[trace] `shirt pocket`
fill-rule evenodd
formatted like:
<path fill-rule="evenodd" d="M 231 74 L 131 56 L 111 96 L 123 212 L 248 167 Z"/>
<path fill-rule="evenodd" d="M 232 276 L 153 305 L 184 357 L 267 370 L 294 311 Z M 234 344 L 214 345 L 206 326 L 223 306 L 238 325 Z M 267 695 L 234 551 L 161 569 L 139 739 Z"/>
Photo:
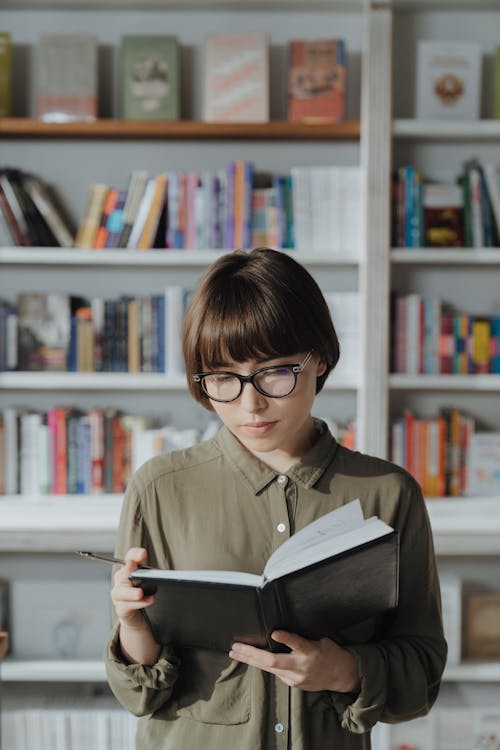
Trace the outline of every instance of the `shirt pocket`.
<path fill-rule="evenodd" d="M 176 716 L 186 717 L 199 722 L 208 724 L 229 725 L 243 724 L 249 720 L 251 711 L 251 698 L 253 674 L 254 670 L 241 663 L 228 659 L 227 655 L 214 652 L 202 652 L 197 659 L 193 657 L 189 666 L 183 662 L 181 669 L 187 668 L 184 673 L 187 679 L 183 680 L 187 689 L 180 694 L 176 702 Z M 189 690 L 188 683 L 199 686 L 195 693 Z"/>

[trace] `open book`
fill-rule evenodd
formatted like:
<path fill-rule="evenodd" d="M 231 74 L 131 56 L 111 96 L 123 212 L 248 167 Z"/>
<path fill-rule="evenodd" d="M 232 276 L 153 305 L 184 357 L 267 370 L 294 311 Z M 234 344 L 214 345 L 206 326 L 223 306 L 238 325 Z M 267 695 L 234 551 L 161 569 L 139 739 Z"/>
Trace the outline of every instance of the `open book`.
<path fill-rule="evenodd" d="M 334 637 L 343 629 L 396 606 L 398 591 L 398 535 L 392 528 L 376 517 L 364 520 L 359 500 L 354 500 L 307 525 L 286 541 L 269 558 L 261 576 L 238 571 L 137 569 L 131 576 L 132 584 L 141 586 L 147 593 L 155 593 L 155 603 L 143 611 L 156 640 L 161 644 L 171 643 L 180 647 L 200 647 L 227 651 L 233 642 L 239 641 L 275 651 L 283 650 L 282 645 L 272 641 L 271 633 L 278 628 L 312 639 Z"/>

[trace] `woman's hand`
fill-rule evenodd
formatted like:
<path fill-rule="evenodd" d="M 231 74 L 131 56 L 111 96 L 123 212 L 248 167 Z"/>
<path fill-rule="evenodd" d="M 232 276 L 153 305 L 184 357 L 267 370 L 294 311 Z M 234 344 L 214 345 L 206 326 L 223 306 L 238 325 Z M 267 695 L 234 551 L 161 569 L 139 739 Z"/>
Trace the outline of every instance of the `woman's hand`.
<path fill-rule="evenodd" d="M 120 624 L 120 643 L 122 654 L 129 662 L 152 665 L 156 662 L 161 648 L 154 639 L 148 624 L 141 611 L 154 602 L 154 596 L 145 596 L 142 588 L 133 586 L 129 577 L 135 570 L 147 561 L 147 551 L 143 548 L 130 548 L 125 557 L 125 564 L 118 569 L 114 576 L 114 584 L 111 591 L 111 596 Z"/>
<path fill-rule="evenodd" d="M 319 691 L 326 690 L 347 693 L 360 691 L 360 678 L 356 661 L 352 654 L 327 637 L 317 641 L 309 640 L 285 631 L 275 631 L 272 635 L 273 640 L 285 644 L 291 649 L 291 653 L 275 653 L 240 643 L 234 643 L 229 653 L 231 658 L 274 674 L 286 684 L 307 691 Z"/>
<path fill-rule="evenodd" d="M 147 551 L 143 548 L 130 548 L 124 558 L 125 564 L 118 569 L 114 576 L 114 584 L 110 594 L 121 626 L 137 629 L 144 629 L 147 625 L 142 614 L 141 610 L 154 602 L 154 596 L 145 596 L 142 588 L 133 586 L 129 578 L 134 571 L 147 561 Z"/>

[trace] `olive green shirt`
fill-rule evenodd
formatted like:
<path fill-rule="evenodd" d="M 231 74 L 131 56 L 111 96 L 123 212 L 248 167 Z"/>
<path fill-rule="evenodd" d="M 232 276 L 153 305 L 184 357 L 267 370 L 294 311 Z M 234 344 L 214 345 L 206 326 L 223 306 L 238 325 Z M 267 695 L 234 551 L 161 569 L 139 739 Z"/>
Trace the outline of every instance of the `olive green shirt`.
<path fill-rule="evenodd" d="M 290 535 L 323 514 L 359 497 L 365 517 L 376 515 L 400 532 L 400 589 L 397 609 L 344 631 L 341 638 L 357 659 L 362 684 L 358 695 L 324 691 L 311 692 L 289 687 L 268 673 L 229 659 L 228 654 L 198 649 L 175 650 L 167 644 L 153 667 L 127 663 L 120 654 L 117 628 L 112 632 L 105 657 L 109 685 L 123 706 L 140 717 L 138 725 L 137 750 L 260 750 L 367 750 L 370 746 L 369 731 L 377 721 L 398 722 L 426 714 L 436 699 L 446 656 L 440 613 L 439 587 L 427 514 L 419 486 L 408 473 L 393 464 L 340 447 L 322 422 L 316 421 L 319 437 L 307 455 L 281 476 L 251 455 L 224 426 L 213 440 L 185 450 L 154 458 L 138 470 L 128 485 L 118 532 L 116 554 L 122 557 L 131 546 L 145 546 L 150 564 L 161 568 L 242 570 L 261 575 L 268 556 Z"/>

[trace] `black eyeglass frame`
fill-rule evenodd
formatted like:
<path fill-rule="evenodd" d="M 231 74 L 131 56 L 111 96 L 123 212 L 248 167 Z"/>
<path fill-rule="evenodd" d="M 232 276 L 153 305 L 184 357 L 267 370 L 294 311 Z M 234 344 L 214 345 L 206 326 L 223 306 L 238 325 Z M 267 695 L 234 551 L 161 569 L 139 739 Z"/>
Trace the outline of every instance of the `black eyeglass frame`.
<path fill-rule="evenodd" d="M 298 374 L 303 371 L 310 360 L 314 350 L 310 350 L 307 354 L 302 363 L 274 365 L 262 368 L 247 376 L 227 371 L 214 371 L 198 373 L 193 375 L 193 381 L 198 383 L 207 397 L 211 400 L 221 403 L 230 403 L 238 399 L 242 392 L 243 386 L 247 382 L 251 383 L 258 393 L 267 398 L 283 398 L 291 394 L 296 387 Z M 255 381 L 256 377 L 263 372 L 280 369 L 288 368 L 294 376 L 294 381 L 292 386 L 287 393 L 279 396 L 269 394 L 261 389 Z M 238 394 L 230 399 L 218 399 L 209 395 L 204 384 L 204 378 L 214 375 L 226 375 L 236 378 L 239 382 L 240 386 Z"/>

